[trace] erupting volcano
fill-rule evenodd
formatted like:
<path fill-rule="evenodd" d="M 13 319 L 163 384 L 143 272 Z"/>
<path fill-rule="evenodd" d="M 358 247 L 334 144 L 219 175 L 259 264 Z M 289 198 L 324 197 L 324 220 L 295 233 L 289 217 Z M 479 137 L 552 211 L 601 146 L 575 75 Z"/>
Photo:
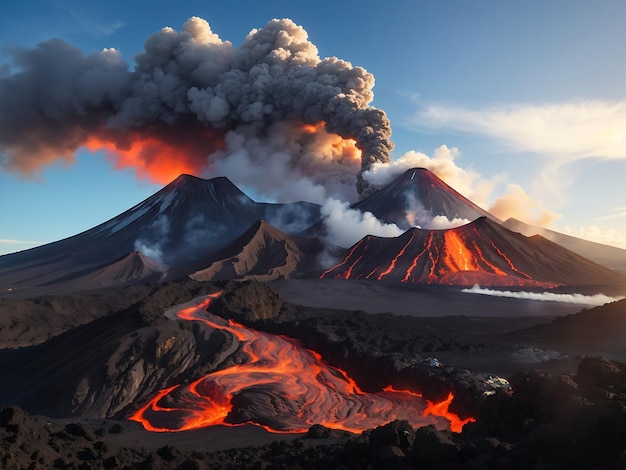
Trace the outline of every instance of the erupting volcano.
<path fill-rule="evenodd" d="M 395 238 L 368 236 L 362 239 L 347 251 L 343 261 L 323 273 L 321 278 L 361 279 L 382 280 L 409 283 L 455 285 L 520 286 L 551 288 L 560 285 L 617 285 L 624 281 L 616 272 L 592 262 L 539 236 L 528 238 L 520 234 L 513 232 L 485 217 L 464 226 L 446 230 L 425 230 L 414 228 Z"/>
<path fill-rule="evenodd" d="M 273 432 L 305 432 L 312 424 L 321 424 L 329 428 L 358 432 L 399 419 L 408 420 L 415 428 L 432 424 L 441 429 L 449 428 L 459 433 L 465 423 L 475 420 L 471 418 L 462 419 L 447 410 L 453 398 L 452 394 L 442 403 L 430 403 L 415 392 L 394 390 L 391 386 L 378 393 L 366 393 L 343 371 L 326 364 L 318 353 L 303 348 L 292 339 L 253 330 L 231 320 L 227 321 L 206 311 L 212 299 L 220 293 L 209 296 L 198 305 L 179 310 L 178 318 L 202 322 L 213 328 L 223 330 L 231 334 L 239 344 L 235 359 L 231 363 L 185 386 L 177 385 L 163 390 L 128 418 L 142 423 L 147 430 L 163 432 L 188 430 L 215 425 L 239 425 L 249 423 L 257 424 Z"/>

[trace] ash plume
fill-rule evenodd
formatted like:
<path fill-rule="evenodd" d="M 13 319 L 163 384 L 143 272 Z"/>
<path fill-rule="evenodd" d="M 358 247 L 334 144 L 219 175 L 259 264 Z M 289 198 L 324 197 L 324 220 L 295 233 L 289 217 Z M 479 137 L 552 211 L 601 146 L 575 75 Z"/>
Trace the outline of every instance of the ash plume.
<path fill-rule="evenodd" d="M 0 162 L 5 169 L 30 174 L 55 161 L 73 162 L 76 151 L 82 147 L 109 150 L 117 167 L 136 167 L 138 175 L 160 182 L 168 182 L 180 173 L 211 174 L 216 161 L 226 162 L 230 157 L 228 136 L 236 135 L 265 142 L 276 129 L 276 123 L 290 123 L 282 130 L 296 134 L 296 141 L 311 134 L 306 125 L 321 125 L 315 132 L 337 135 L 344 139 L 352 139 L 361 153 L 358 167 L 344 165 L 345 155 L 323 156 L 311 157 L 310 145 L 307 154 L 293 149 L 278 163 L 302 173 L 302 177 L 325 181 L 316 171 L 328 173 L 331 183 L 343 184 L 351 178 L 362 196 L 370 186 L 359 174 L 376 162 L 389 162 L 391 128 L 384 112 L 369 105 L 373 98 L 374 77 L 365 70 L 335 57 L 321 58 L 304 29 L 288 19 L 272 20 L 259 30 L 252 30 L 238 48 L 220 39 L 205 20 L 193 16 L 179 32 L 167 27 L 149 36 L 145 43 L 145 50 L 135 57 L 136 65 L 131 71 L 115 48 L 87 54 L 57 38 L 40 44 L 33 49 L 15 48 L 10 51 L 12 64 L 0 80 Z"/>

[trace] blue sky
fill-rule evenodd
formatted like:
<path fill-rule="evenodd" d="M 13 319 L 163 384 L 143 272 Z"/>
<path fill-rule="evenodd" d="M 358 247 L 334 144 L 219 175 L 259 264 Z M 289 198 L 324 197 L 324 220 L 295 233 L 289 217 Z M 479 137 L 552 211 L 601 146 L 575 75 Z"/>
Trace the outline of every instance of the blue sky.
<path fill-rule="evenodd" d="M 167 25 L 178 31 L 192 15 L 206 19 L 215 33 L 237 46 L 252 28 L 261 28 L 272 18 L 291 18 L 308 32 L 309 40 L 317 46 L 320 57 L 336 56 L 369 70 L 376 78 L 374 106 L 384 110 L 391 122 L 395 147 L 391 157 L 399 161 L 408 151 L 420 152 L 417 161 L 433 158 L 451 185 L 482 204 L 534 223 L 544 222 L 561 231 L 626 248 L 626 63 L 619 57 L 626 44 L 626 4 L 618 1 L 538 1 L 516 2 L 482 1 L 321 1 L 306 3 L 289 1 L 173 2 L 112 1 L 100 2 L 38 0 L 25 2 L 8 1 L 0 3 L 0 64 L 8 64 L 7 50 L 16 46 L 29 48 L 52 38 L 60 38 L 88 53 L 110 47 L 119 50 L 131 68 L 147 37 Z M 124 211 L 162 187 L 136 178 L 132 169 L 114 170 L 104 154 L 79 151 L 73 165 L 51 164 L 30 177 L 0 169 L 0 255 L 77 234 Z"/>

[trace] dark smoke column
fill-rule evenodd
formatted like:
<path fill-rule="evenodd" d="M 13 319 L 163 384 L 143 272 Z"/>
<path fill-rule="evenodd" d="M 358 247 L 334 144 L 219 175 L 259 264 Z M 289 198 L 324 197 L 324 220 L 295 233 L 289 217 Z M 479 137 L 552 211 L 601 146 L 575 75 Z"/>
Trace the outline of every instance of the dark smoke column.
<path fill-rule="evenodd" d="M 51 40 L 31 50 L 21 49 L 13 51 L 14 70 L 0 80 L 0 154 L 6 155 L 1 164 L 4 168 L 29 173 L 57 159 L 71 160 L 76 149 L 94 140 L 110 143 L 119 150 L 132 148 L 133 138 L 148 142 L 166 139 L 170 147 L 177 148 L 177 135 L 182 148 L 191 149 L 188 165 L 211 167 L 211 155 L 218 151 L 228 155 L 222 136 L 245 129 L 240 136 L 265 138 L 274 124 L 286 121 L 313 124 L 325 122 L 326 131 L 355 140 L 362 153 L 362 170 L 368 169 L 372 162 L 389 162 L 391 128 L 384 112 L 371 106 L 374 77 L 365 70 L 335 57 L 320 59 L 305 30 L 288 19 L 272 20 L 259 30 L 252 30 L 238 49 L 214 34 L 205 20 L 195 17 L 184 23 L 181 33 L 167 27 L 147 38 L 144 51 L 136 57 L 137 66 L 131 72 L 117 52 L 109 49 L 88 56 L 60 40 Z M 150 154 L 146 150 L 137 157 L 146 168 L 169 156 Z M 188 143 L 196 129 L 206 138 L 195 145 Z M 367 183 L 358 175 L 358 190 L 360 195 L 367 193 Z M 299 167 L 299 155 L 291 155 L 290 166 Z M 152 152 L 160 146 L 149 146 Z"/>
<path fill-rule="evenodd" d="M 374 77 L 364 69 L 337 58 L 319 59 L 317 48 L 308 40 L 306 31 L 289 19 L 271 20 L 264 28 L 250 33 L 239 49 L 235 50 L 230 70 L 220 76 L 217 85 L 203 88 L 193 88 L 190 92 L 190 106 L 197 114 L 199 119 L 209 122 L 215 126 L 236 126 L 246 122 L 263 128 L 280 121 L 296 119 L 308 124 L 314 124 L 325 121 L 327 131 L 337 134 L 344 138 L 353 138 L 363 153 L 361 169 L 366 171 L 374 161 L 388 162 L 393 144 L 390 140 L 391 130 L 389 122 L 384 112 L 369 105 L 373 98 Z M 368 184 L 359 175 L 358 184 L 359 195 L 366 190 Z M 223 109 L 223 114 L 217 117 L 210 111 L 218 108 Z"/>

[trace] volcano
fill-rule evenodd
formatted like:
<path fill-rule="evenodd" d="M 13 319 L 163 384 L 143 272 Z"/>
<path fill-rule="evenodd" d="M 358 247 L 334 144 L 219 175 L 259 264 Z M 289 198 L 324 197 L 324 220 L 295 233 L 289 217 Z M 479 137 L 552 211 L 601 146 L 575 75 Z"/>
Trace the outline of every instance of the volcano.
<path fill-rule="evenodd" d="M 352 208 L 371 212 L 380 220 L 386 223 L 393 223 L 406 230 L 416 226 L 424 228 L 431 228 L 432 219 L 440 215 L 451 221 L 457 219 L 472 221 L 483 216 L 496 220 L 496 218 L 463 196 L 445 183 L 432 172 L 424 168 L 415 168 L 408 170 L 377 192 L 351 206 Z"/>
<path fill-rule="evenodd" d="M 323 249 L 323 242 L 318 238 L 292 237 L 274 227 L 265 221 L 257 221 L 240 237 L 223 249 L 218 251 L 209 262 L 207 267 L 190 275 L 192 279 L 200 281 L 226 280 L 233 279 L 255 279 L 261 281 L 266 281 L 297 276 L 316 268 L 316 258 Z"/>
<path fill-rule="evenodd" d="M 297 233 L 319 219 L 319 206 L 308 202 L 298 202 L 283 204 L 257 203 L 248 197 L 226 178 L 220 177 L 207 180 L 188 175 L 181 175 L 158 192 L 127 211 L 102 224 L 75 236 L 39 247 L 0 257 L 0 289 L 20 292 L 33 291 L 37 293 L 58 292 L 60 287 L 71 290 L 84 285 L 85 276 L 99 276 L 105 284 L 113 285 L 113 278 L 120 285 L 141 280 L 142 276 L 120 276 L 114 273 L 121 266 L 111 267 L 127 256 L 138 258 L 133 253 L 140 251 L 144 256 L 143 261 L 152 260 L 149 264 L 168 265 L 168 271 L 161 270 L 161 279 L 198 270 L 197 260 L 205 259 L 240 236 L 257 220 L 264 219 L 287 233 Z"/>
<path fill-rule="evenodd" d="M 449 230 L 427 230 L 414 228 L 395 238 L 368 236 L 363 238 L 346 252 L 343 261 L 322 274 L 321 278 L 364 279 L 392 281 L 408 283 L 454 285 L 519 286 L 551 288 L 560 285 L 582 286 L 587 285 L 622 285 L 626 280 L 622 275 L 578 255 L 540 236 L 527 237 L 509 230 L 484 216 L 471 223 Z"/>

